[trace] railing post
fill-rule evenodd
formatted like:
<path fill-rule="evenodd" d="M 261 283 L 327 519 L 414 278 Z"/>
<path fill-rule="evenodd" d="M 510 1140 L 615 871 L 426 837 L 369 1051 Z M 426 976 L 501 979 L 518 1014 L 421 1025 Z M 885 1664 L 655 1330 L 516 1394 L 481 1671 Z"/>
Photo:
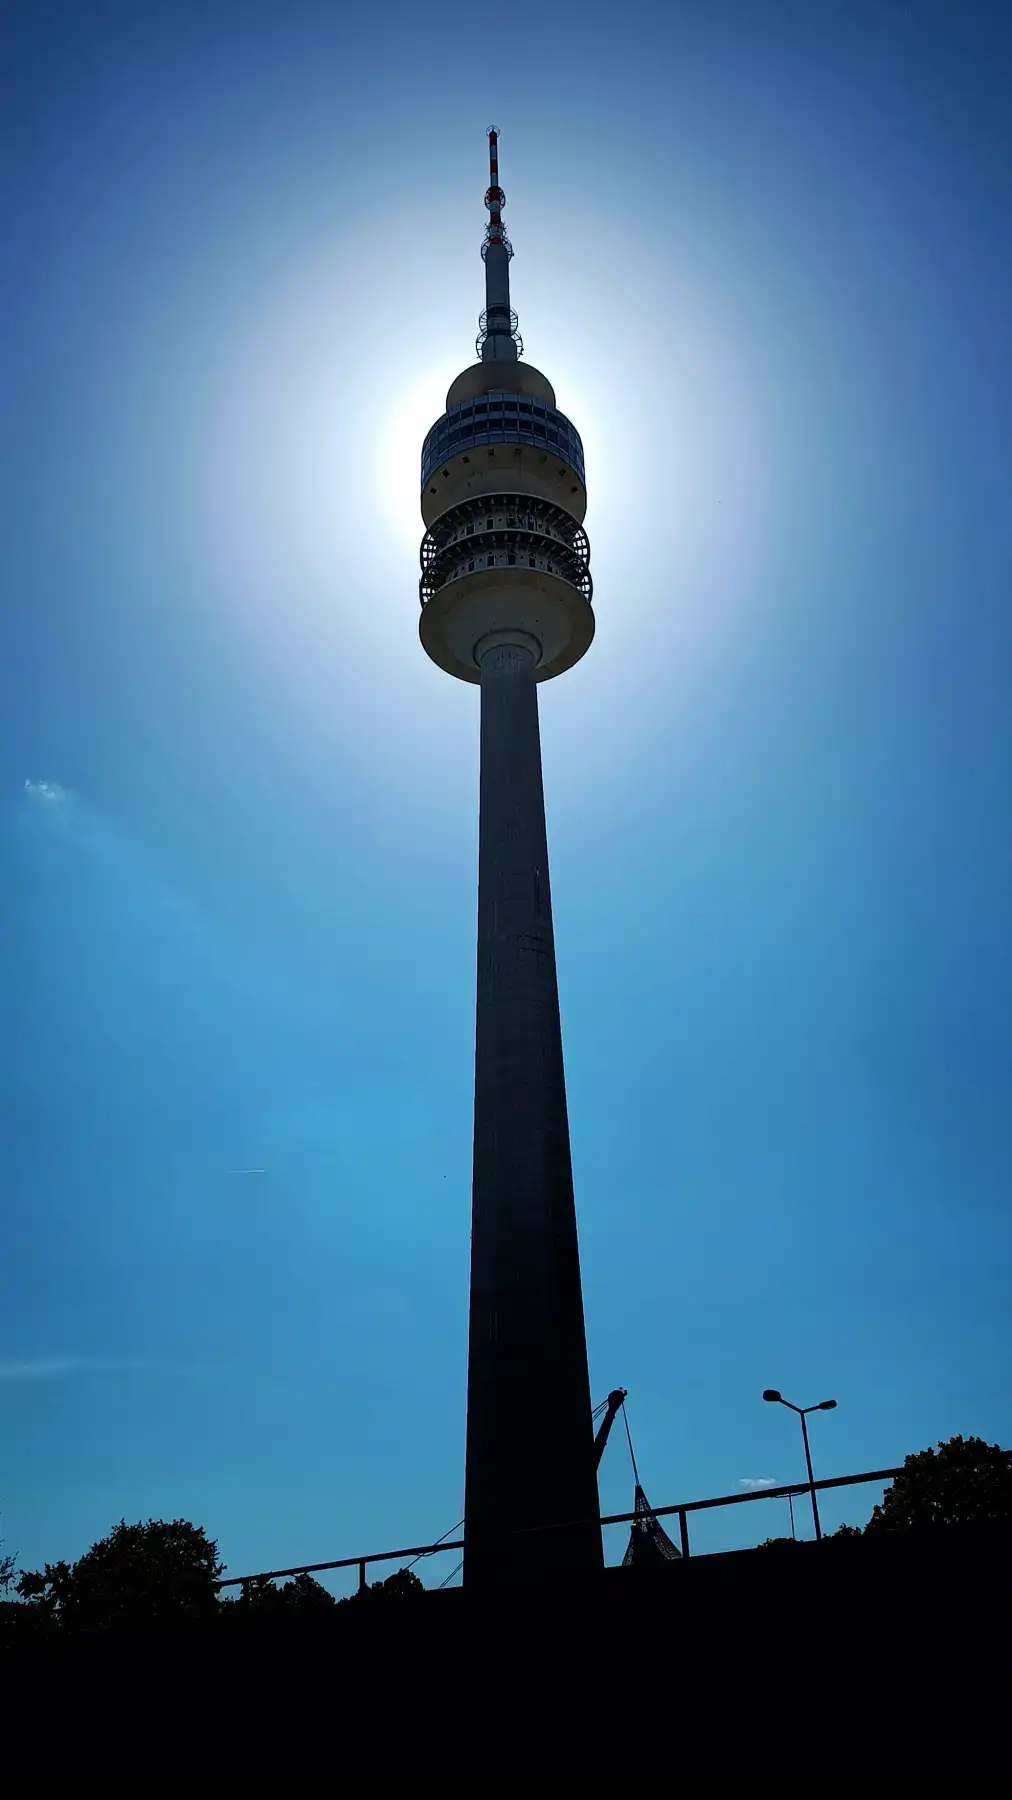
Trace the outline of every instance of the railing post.
<path fill-rule="evenodd" d="M 366 1562 L 364 1559 L 359 1561 L 359 1593 L 363 1592 L 367 1589 L 366 1568 Z"/>
<path fill-rule="evenodd" d="M 682 1555 L 684 1559 L 689 1559 L 690 1553 L 687 1513 L 684 1509 L 680 1509 L 678 1514 Z"/>

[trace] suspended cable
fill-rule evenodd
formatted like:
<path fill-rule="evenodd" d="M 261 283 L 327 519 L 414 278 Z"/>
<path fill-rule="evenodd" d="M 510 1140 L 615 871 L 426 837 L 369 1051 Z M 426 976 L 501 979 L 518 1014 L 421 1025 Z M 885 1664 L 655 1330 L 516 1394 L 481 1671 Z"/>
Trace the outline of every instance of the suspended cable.
<path fill-rule="evenodd" d="M 637 1466 L 625 1404 L 623 1402 L 622 1412 L 634 1477 L 635 1484 L 638 1488 L 640 1484 Z"/>
<path fill-rule="evenodd" d="M 459 1573 L 463 1566 L 463 1558 L 446 1578 L 437 1585 L 436 1591 L 446 1588 L 449 1584 Z"/>
<path fill-rule="evenodd" d="M 463 1518 L 442 1534 L 440 1538 L 436 1540 L 432 1547 L 422 1552 L 403 1567 L 409 1569 L 417 1562 L 434 1553 L 436 1546 L 442 1543 L 444 1539 L 451 1536 L 465 1523 Z"/>

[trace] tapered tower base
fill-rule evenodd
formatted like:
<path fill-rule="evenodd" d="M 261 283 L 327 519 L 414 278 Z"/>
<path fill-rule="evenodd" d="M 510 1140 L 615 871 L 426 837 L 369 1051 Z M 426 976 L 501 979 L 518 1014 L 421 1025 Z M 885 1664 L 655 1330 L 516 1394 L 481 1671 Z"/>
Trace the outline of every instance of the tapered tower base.
<path fill-rule="evenodd" d="M 476 1053 L 464 1577 L 467 1585 L 590 1571 L 603 1565 L 555 960 L 539 735 L 535 645 L 526 644 L 519 640 L 488 646 L 481 655 L 481 754 Z"/>

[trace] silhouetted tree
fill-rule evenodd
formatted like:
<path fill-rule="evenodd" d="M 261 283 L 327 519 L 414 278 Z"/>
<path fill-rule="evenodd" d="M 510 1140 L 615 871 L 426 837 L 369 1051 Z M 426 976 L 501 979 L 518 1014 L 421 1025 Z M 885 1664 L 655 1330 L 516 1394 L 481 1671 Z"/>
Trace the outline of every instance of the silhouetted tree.
<path fill-rule="evenodd" d="M 905 1458 L 903 1471 L 886 1491 L 881 1504 L 876 1505 L 864 1532 L 870 1536 L 973 1524 L 1012 1523 L 1012 1465 L 1001 1448 L 977 1437 L 958 1436 Z"/>
<path fill-rule="evenodd" d="M 280 1585 L 261 1576 L 243 1583 L 241 1594 L 233 1604 L 236 1608 L 271 1615 L 318 1613 L 333 1608 L 337 1602 L 325 1587 L 309 1574 L 303 1573 Z"/>
<path fill-rule="evenodd" d="M 843 1524 L 826 1538 L 827 1543 L 931 1530 L 961 1525 L 1012 1523 L 1012 1461 L 998 1444 L 990 1444 L 979 1438 L 958 1436 L 906 1457 L 902 1473 L 894 1479 L 865 1527 Z M 793 1542 L 788 1538 L 767 1538 L 761 1547 L 777 1547 Z"/>
<path fill-rule="evenodd" d="M 65 1561 L 53 1565 L 46 1563 L 43 1572 L 24 1571 L 16 1582 L 17 1590 L 23 1600 L 30 1603 L 33 1612 L 38 1616 L 57 1620 L 68 1597 L 71 1565 Z"/>
<path fill-rule="evenodd" d="M 43 1572 L 25 1572 L 17 1583 L 22 1599 L 57 1623 L 75 1628 L 123 1626 L 211 1615 L 219 1604 L 215 1581 L 222 1571 L 215 1544 L 202 1529 L 182 1520 L 140 1522 L 128 1526 L 125 1519 L 75 1563 L 47 1564 Z"/>
<path fill-rule="evenodd" d="M 349 1597 L 352 1602 L 399 1599 L 425 1593 L 424 1585 L 407 1567 L 398 1570 L 384 1581 L 379 1581 Z"/>

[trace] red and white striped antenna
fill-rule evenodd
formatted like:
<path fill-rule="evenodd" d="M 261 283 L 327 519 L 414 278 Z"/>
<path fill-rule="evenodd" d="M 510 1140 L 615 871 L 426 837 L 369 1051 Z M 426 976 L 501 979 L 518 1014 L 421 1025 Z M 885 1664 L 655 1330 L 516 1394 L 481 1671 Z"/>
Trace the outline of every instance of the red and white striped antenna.
<path fill-rule="evenodd" d="M 512 257 L 512 249 L 503 224 L 502 211 L 506 198 L 504 191 L 499 183 L 498 158 L 498 129 L 493 127 L 488 130 L 489 148 L 489 167 L 490 181 L 485 196 L 485 204 L 490 216 L 486 230 L 482 254 L 485 259 L 489 246 L 498 245 L 504 248 L 508 257 Z"/>

